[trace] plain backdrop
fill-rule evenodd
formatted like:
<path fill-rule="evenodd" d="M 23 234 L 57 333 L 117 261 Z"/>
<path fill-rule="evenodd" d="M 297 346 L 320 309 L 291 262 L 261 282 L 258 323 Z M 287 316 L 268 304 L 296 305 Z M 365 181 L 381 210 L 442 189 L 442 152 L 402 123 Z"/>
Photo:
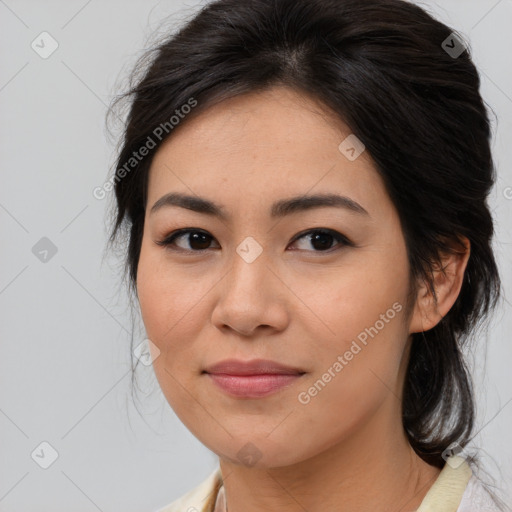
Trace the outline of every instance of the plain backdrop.
<path fill-rule="evenodd" d="M 113 142 L 106 137 L 104 122 L 106 107 L 123 84 L 129 70 L 165 17 L 172 16 L 167 27 L 174 28 L 194 13 L 201 4 L 196 2 L 143 0 L 108 1 L 90 0 L 46 1 L 0 0 L 0 224 L 1 228 L 0 279 L 0 512 L 154 511 L 198 484 L 217 466 L 217 458 L 186 430 L 164 399 L 150 366 L 137 366 L 138 391 L 135 404 L 131 394 L 130 334 L 132 329 L 127 299 L 120 284 L 120 257 L 103 257 L 107 235 L 106 218 L 112 195 L 100 201 L 93 196 L 93 188 L 103 185 L 115 158 Z M 466 37 L 482 79 L 481 93 L 493 112 L 493 149 L 499 178 L 489 200 L 496 220 L 495 247 L 506 296 L 470 358 L 474 368 L 478 407 L 475 447 L 479 449 L 485 467 L 508 496 L 512 496 L 512 342 L 512 315 L 507 297 L 511 290 L 512 214 L 512 33 L 512 0 L 447 0 L 425 1 L 420 4 Z M 134 334 L 135 345 L 145 337 L 137 328 Z M 55 51 L 44 59 L 42 55 L 59 44 Z"/>

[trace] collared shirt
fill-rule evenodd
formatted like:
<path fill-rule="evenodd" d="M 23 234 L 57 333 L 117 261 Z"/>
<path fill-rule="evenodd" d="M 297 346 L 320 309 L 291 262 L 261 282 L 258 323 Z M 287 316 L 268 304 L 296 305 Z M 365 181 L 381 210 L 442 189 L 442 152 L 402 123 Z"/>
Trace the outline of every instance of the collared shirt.
<path fill-rule="evenodd" d="M 437 479 L 430 488 L 416 512 L 501 512 L 482 484 L 472 472 L 471 468 L 463 458 L 455 456 L 450 458 L 441 471 Z M 225 493 L 220 468 L 217 468 L 206 480 L 180 498 L 156 512 L 228 512 Z"/>

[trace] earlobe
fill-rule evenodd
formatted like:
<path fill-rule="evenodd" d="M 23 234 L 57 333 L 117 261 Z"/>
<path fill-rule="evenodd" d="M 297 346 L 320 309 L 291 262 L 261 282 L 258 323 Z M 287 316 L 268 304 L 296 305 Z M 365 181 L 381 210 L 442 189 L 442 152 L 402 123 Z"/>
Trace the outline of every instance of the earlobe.
<path fill-rule="evenodd" d="M 411 319 L 409 329 L 410 333 L 427 331 L 436 326 L 452 307 L 459 295 L 470 254 L 470 241 L 465 237 L 460 237 L 465 247 L 459 248 L 454 246 L 452 251 L 443 254 L 441 258 L 442 266 L 434 266 L 433 277 L 434 292 L 431 290 L 424 280 L 418 288 L 415 307 Z"/>

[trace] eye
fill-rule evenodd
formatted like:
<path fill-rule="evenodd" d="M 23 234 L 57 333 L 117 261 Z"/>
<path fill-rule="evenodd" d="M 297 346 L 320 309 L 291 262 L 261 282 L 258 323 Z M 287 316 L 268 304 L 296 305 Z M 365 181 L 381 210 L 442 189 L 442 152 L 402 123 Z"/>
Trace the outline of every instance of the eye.
<path fill-rule="evenodd" d="M 200 252 L 207 249 L 209 244 L 213 238 L 211 235 L 204 231 L 196 229 L 180 229 L 170 234 L 168 237 L 161 241 L 155 242 L 159 245 L 175 249 L 170 246 L 176 245 L 175 241 L 183 238 L 188 241 L 189 247 L 182 247 L 178 246 L 178 250 L 190 251 L 195 252 Z"/>
<path fill-rule="evenodd" d="M 337 241 L 341 246 L 355 246 L 347 237 L 336 231 L 328 229 L 313 229 L 298 235 L 294 240 L 294 242 L 302 239 L 307 239 L 306 243 L 312 245 L 316 250 L 312 252 L 331 252 L 333 241 Z"/>
<path fill-rule="evenodd" d="M 188 228 L 178 230 L 172 233 L 162 241 L 155 241 L 157 245 L 163 246 L 173 250 L 179 250 L 191 252 L 201 252 L 207 250 L 214 237 L 205 231 L 197 229 Z M 347 237 L 336 231 L 328 229 L 311 229 L 296 236 L 292 242 L 293 243 L 305 238 L 307 244 L 311 244 L 316 250 L 311 252 L 326 252 L 331 250 L 333 241 L 338 242 L 338 245 L 345 246 L 355 246 Z M 188 247 L 183 247 L 176 244 L 176 241 L 183 239 Z"/>

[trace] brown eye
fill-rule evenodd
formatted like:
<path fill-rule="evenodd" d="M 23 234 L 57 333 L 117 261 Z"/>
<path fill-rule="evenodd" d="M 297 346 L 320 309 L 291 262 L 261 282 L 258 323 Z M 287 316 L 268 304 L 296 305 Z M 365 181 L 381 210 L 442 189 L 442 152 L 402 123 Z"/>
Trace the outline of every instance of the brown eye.
<path fill-rule="evenodd" d="M 315 249 L 313 252 L 325 252 L 331 249 L 333 242 L 338 242 L 338 245 L 345 246 L 353 246 L 353 244 L 343 235 L 335 231 L 326 229 L 314 229 L 306 232 L 295 238 L 294 242 L 302 239 L 306 239 L 306 245 Z M 305 250 L 308 250 L 306 246 Z"/>
<path fill-rule="evenodd" d="M 210 235 L 202 230 L 186 229 L 182 229 L 173 233 L 168 237 L 161 241 L 155 242 L 159 245 L 167 247 L 176 246 L 180 250 L 196 252 L 202 251 L 208 249 L 211 242 L 214 238 Z M 181 246 L 175 243 L 178 240 L 184 240 L 184 246 Z"/>

